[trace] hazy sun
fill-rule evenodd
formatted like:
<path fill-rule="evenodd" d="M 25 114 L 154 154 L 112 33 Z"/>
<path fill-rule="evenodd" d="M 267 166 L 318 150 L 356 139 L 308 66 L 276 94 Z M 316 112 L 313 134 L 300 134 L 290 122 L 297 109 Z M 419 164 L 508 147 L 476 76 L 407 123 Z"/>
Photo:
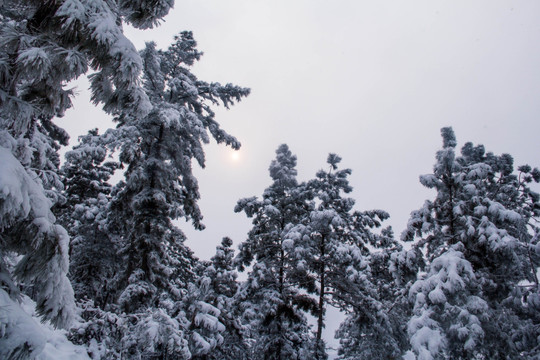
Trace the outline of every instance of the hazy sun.
<path fill-rule="evenodd" d="M 232 151 L 231 154 L 231 159 L 234 163 L 235 162 L 239 161 L 240 157 L 240 155 L 238 151 Z"/>

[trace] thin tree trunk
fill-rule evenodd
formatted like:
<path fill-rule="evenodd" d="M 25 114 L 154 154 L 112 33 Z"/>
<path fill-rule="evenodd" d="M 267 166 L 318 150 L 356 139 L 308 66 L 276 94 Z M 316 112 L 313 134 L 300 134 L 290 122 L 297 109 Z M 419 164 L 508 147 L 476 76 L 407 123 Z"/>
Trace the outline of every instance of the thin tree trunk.
<path fill-rule="evenodd" d="M 280 253 L 279 286 L 279 290 L 281 301 L 284 301 L 283 291 L 284 289 L 284 252 L 281 246 Z M 277 348 L 277 359 L 282 359 L 283 334 L 282 333 L 283 329 L 282 322 L 282 315 L 279 311 L 277 320 L 278 324 L 279 342 Z"/>
<path fill-rule="evenodd" d="M 316 338 L 316 353 L 317 359 L 319 359 L 320 351 L 322 340 L 322 332 L 324 325 L 324 317 L 325 295 L 325 281 L 326 283 L 325 274 L 325 263 L 324 259 L 325 253 L 325 240 L 324 236 L 321 237 L 320 254 L 320 271 L 319 269 L 320 283 L 319 299 L 318 310 L 317 329 Z"/>
<path fill-rule="evenodd" d="M 285 262 L 285 253 L 283 249 L 283 240 L 280 234 L 279 241 L 280 248 L 279 253 L 279 277 L 278 281 L 279 291 L 280 298 L 283 303 L 283 307 L 285 304 L 284 294 L 285 268 L 284 270 Z M 283 339 L 283 320 L 282 313 L 278 311 L 277 328 L 278 326 L 279 342 L 276 351 L 276 358 L 281 360 L 283 355 L 282 354 L 282 350 L 284 342 Z M 284 227 L 284 222 L 282 218 L 279 224 L 278 224 L 280 232 L 281 233 Z"/>
<path fill-rule="evenodd" d="M 321 288 L 319 294 L 318 316 L 317 327 L 317 335 L 316 333 L 317 342 L 321 342 L 320 341 L 322 337 L 322 330 L 324 326 L 324 306 L 325 294 L 324 290 L 325 284 L 324 263 L 321 267 L 321 277 L 320 275 Z"/>

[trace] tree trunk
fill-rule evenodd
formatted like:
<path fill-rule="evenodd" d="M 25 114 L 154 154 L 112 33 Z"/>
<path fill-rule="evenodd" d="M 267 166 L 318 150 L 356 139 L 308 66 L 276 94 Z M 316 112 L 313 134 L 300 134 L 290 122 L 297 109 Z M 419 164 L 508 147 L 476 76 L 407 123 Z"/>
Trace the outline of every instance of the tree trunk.
<path fill-rule="evenodd" d="M 317 329 L 316 338 L 316 359 L 320 359 L 320 350 L 322 346 L 322 331 L 324 327 L 324 317 L 325 295 L 325 288 L 326 284 L 325 273 L 325 262 L 324 258 L 325 254 L 325 238 L 324 236 L 321 237 L 320 254 L 320 267 L 319 271 L 320 283 L 319 299 L 318 310 Z"/>

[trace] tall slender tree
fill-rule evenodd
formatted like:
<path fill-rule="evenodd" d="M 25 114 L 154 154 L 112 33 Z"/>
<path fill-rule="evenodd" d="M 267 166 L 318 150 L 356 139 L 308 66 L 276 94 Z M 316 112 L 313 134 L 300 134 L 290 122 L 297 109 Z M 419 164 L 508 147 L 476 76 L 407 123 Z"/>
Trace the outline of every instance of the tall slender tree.
<path fill-rule="evenodd" d="M 129 111 L 119 112 L 115 119 L 119 127 L 108 131 L 98 140 L 112 151 L 120 149 L 119 161 L 126 166 L 125 180 L 115 186 L 107 215 L 107 230 L 116 235 L 122 261 L 117 266 L 116 276 L 112 280 L 115 292 L 109 297 L 107 306 L 115 313 L 127 318 L 118 338 L 106 340 L 118 353 L 133 356 L 169 356 L 176 352 L 180 358 L 188 358 L 199 353 L 191 353 L 189 348 L 190 320 L 185 317 L 187 309 L 182 309 L 182 300 L 187 294 L 189 284 L 195 281 L 195 259 L 190 249 L 184 245 L 185 235 L 171 222 L 180 217 L 191 220 L 196 229 L 203 229 L 202 216 L 197 204 L 199 197 L 197 180 L 192 172 L 192 159 L 204 168 L 204 145 L 212 138 L 238 149 L 240 145 L 236 139 L 221 129 L 216 121 L 212 106 L 220 102 L 227 107 L 249 94 L 249 90 L 229 84 L 224 86 L 199 80 L 190 72 L 190 66 L 201 57 L 191 32 L 182 32 L 166 51 L 159 50 L 150 42 L 141 53 L 143 73 L 143 85 L 152 108 L 143 118 Z M 147 337 L 156 327 L 158 336 Z"/>
<path fill-rule="evenodd" d="M 264 359 L 306 359 L 309 342 L 309 328 L 302 310 L 313 306 L 308 298 L 300 293 L 298 283 L 300 281 L 291 256 L 293 250 L 291 241 L 286 241 L 285 235 L 288 229 L 298 224 L 306 215 L 311 207 L 310 196 L 303 185 L 299 185 L 296 179 L 296 157 L 292 154 L 287 145 L 283 144 L 276 151 L 276 159 L 271 162 L 269 170 L 273 182 L 264 192 L 261 200 L 254 197 L 239 200 L 235 212 L 244 211 L 248 217 L 253 218 L 253 226 L 248 235 L 248 239 L 242 243 L 236 261 L 240 269 L 253 265 L 246 282 L 240 292 L 244 302 L 244 311 L 250 323 L 255 343 L 254 357 Z"/>
<path fill-rule="evenodd" d="M 187 315 L 190 320 L 190 348 L 194 359 L 238 360 L 249 359 L 249 352 L 245 328 L 241 323 L 241 316 L 236 296 L 238 288 L 237 275 L 233 262 L 234 256 L 231 239 L 225 237 L 216 249 L 216 254 L 208 261 L 203 261 L 199 263 L 196 281 L 188 286 L 188 294 L 184 300 L 184 306 L 187 310 Z"/>
<path fill-rule="evenodd" d="M 119 127 L 104 136 L 114 138 L 113 147 L 121 147 L 120 161 L 127 164 L 126 181 L 120 184 L 112 204 L 110 216 L 112 224 L 120 229 L 125 236 L 124 258 L 126 267 L 118 278 L 119 302 L 129 311 L 135 311 L 140 306 L 150 305 L 162 290 L 176 297 L 177 289 L 171 288 L 170 276 L 179 268 L 178 278 L 186 284 L 192 264 L 190 252 L 183 244 L 184 237 L 170 220 L 182 217 L 191 220 L 196 228 L 202 229 L 202 216 L 197 205 L 199 196 L 197 180 L 192 173 L 191 159 L 195 159 L 200 165 L 204 166 L 203 144 L 209 141 L 208 131 L 217 142 L 224 142 L 236 149 L 241 145 L 237 140 L 220 129 L 210 105 L 221 101 L 227 108 L 233 102 L 247 95 L 250 90 L 230 85 L 222 86 L 216 83 L 208 83 L 198 80 L 188 69 L 201 55 L 190 32 L 183 32 L 166 51 L 157 50 L 154 43 L 148 43 L 146 49 L 142 51 L 144 86 L 153 105 L 152 111 L 142 119 L 134 118 L 129 112 L 118 117 Z"/>
<path fill-rule="evenodd" d="M 117 254 L 118 250 L 114 234 L 107 231 L 106 218 L 112 187 L 108 182 L 119 165 L 114 161 L 106 161 L 108 154 L 105 148 L 95 142 L 100 138 L 95 128 L 86 135 L 79 138 L 79 144 L 66 154 L 66 160 L 61 170 L 62 179 L 66 187 L 62 193 L 67 202 L 58 205 L 54 208 L 60 223 L 67 229 L 71 238 L 70 247 L 70 266 L 69 277 L 74 287 L 76 299 L 92 299 L 97 306 L 102 306 L 109 302 L 108 295 L 111 291 L 109 282 L 117 269 L 115 265 L 119 260 Z"/>
<path fill-rule="evenodd" d="M 326 308 L 330 304 L 344 310 L 354 307 L 364 308 L 366 312 L 374 311 L 377 303 L 375 296 L 375 288 L 370 280 L 369 269 L 367 257 L 369 253 L 368 244 L 377 242 L 378 236 L 370 230 L 380 225 L 388 216 L 386 212 L 379 210 L 361 212 L 353 210 L 354 202 L 353 198 L 344 198 L 343 194 L 351 193 L 352 189 L 347 178 L 352 173 L 350 169 L 337 169 L 341 159 L 337 154 L 330 154 L 327 160 L 329 171 L 321 170 L 316 174 L 316 178 L 308 183 L 308 187 L 315 197 L 317 205 L 308 215 L 304 222 L 291 229 L 286 237 L 294 240 L 294 254 L 297 267 L 303 271 L 304 275 L 309 281 L 304 282 L 306 291 L 316 295 L 316 311 L 317 325 L 312 358 L 323 359 L 327 356 L 322 334 L 325 323 Z"/>

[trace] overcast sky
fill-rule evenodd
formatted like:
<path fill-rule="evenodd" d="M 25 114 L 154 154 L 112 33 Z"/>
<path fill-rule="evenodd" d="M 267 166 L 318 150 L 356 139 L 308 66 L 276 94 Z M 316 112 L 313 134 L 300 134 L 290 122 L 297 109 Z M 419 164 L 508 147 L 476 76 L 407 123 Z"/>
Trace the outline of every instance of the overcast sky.
<path fill-rule="evenodd" d="M 209 258 L 223 236 L 230 236 L 237 244 L 244 239 L 251 223 L 243 214 L 234 214 L 233 209 L 237 199 L 261 194 L 270 183 L 267 169 L 277 147 L 285 142 L 298 157 L 299 180 L 308 180 L 325 164 L 327 153 L 334 152 L 343 157 L 343 165 L 352 169 L 351 183 L 358 210 L 378 208 L 388 211 L 392 218 L 389 222 L 398 236 L 405 227 L 409 214 L 434 195 L 419 185 L 418 175 L 431 172 L 436 152 L 441 146 L 440 127 L 453 126 L 460 146 L 467 141 L 484 144 L 489 151 L 512 154 L 517 163 L 539 166 L 540 134 L 540 2 L 536 0 L 503 1 L 493 0 L 350 1 L 346 0 L 176 0 L 175 8 L 159 28 L 148 31 L 125 30 L 139 49 L 146 41 L 154 40 L 165 49 L 180 30 L 192 30 L 204 56 L 192 71 L 202 80 L 241 85 L 252 88 L 252 95 L 228 111 L 218 111 L 217 119 L 225 130 L 239 138 L 243 145 L 237 160 L 233 160 L 230 150 L 224 146 L 208 145 L 206 169 L 197 172 L 202 198 L 200 202 L 207 229 L 201 233 L 190 230 L 188 223 L 179 223 L 190 239 L 188 243 L 201 258 Z M 79 82 L 80 95 L 62 123 L 74 137 L 95 126 L 106 127 L 108 119 L 98 109 L 87 108 L 88 96 L 85 82 Z"/>

